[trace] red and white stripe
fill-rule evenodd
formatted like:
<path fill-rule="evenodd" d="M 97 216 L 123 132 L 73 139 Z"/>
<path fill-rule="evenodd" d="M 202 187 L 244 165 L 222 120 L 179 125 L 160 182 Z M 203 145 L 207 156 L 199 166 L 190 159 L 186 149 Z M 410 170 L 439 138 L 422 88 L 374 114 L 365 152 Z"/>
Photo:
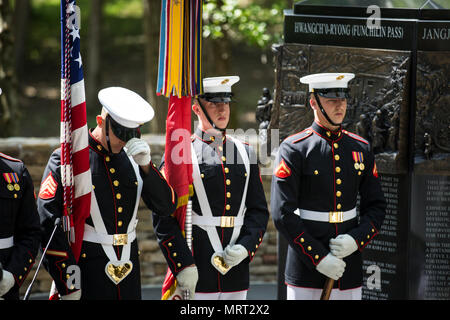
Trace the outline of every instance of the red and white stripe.
<path fill-rule="evenodd" d="M 70 108 L 71 115 L 68 119 L 62 115 L 60 140 L 62 149 L 63 156 L 61 158 L 61 178 L 63 187 L 72 199 L 67 199 L 67 205 L 71 206 L 67 212 L 70 213 L 85 215 L 89 216 L 92 185 L 91 174 L 89 163 L 88 130 L 86 115 L 86 108 L 84 84 L 84 79 L 70 86 L 70 104 L 65 102 L 65 98 L 68 92 L 63 92 L 62 97 L 62 108 Z M 62 88 L 66 88 L 66 81 L 62 81 Z M 72 234 L 71 241 L 76 241 Z M 74 221 L 71 224 L 72 230 Z"/>

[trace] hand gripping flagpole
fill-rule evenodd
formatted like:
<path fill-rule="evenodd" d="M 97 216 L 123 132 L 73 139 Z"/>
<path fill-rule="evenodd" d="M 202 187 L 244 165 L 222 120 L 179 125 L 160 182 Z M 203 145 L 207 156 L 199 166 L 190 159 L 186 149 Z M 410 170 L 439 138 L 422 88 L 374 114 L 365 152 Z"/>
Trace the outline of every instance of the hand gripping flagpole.
<path fill-rule="evenodd" d="M 31 290 L 36 278 L 41 266 L 43 260 L 45 256 L 49 246 L 52 240 L 58 226 L 60 222 L 60 218 L 56 218 L 54 223 L 54 227 L 50 237 L 46 246 L 43 252 L 40 260 L 36 270 L 33 278 L 31 282 L 28 287 L 23 299 L 24 300 L 28 300 L 31 292 Z"/>

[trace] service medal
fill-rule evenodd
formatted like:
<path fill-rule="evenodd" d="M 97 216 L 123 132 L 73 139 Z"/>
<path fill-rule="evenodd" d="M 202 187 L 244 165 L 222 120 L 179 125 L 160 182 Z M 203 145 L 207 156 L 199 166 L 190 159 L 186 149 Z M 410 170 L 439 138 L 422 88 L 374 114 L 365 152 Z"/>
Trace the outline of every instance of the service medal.
<path fill-rule="evenodd" d="M 359 163 L 355 162 L 357 163 L 354 163 L 354 168 L 357 170 L 361 169 L 360 168 L 360 167 Z"/>
<path fill-rule="evenodd" d="M 21 190 L 20 189 L 20 185 L 16 183 L 15 185 L 14 183 L 14 189 L 17 191 Z"/>
<path fill-rule="evenodd" d="M 7 188 L 9 191 L 13 191 L 14 189 L 13 185 L 12 184 L 8 184 L 7 187 Z"/>
<path fill-rule="evenodd" d="M 360 168 L 360 170 L 364 170 L 365 166 L 362 162 L 359 166 Z"/>

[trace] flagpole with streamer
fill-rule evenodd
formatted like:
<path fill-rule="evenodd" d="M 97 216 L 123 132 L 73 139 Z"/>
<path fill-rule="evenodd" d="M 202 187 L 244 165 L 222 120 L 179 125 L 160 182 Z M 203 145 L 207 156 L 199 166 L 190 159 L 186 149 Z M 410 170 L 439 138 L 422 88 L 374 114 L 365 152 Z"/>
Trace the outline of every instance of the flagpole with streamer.
<path fill-rule="evenodd" d="M 179 199 L 177 209 L 174 214 L 184 234 L 189 248 L 191 249 L 192 230 L 191 215 L 191 207 L 189 197 L 193 195 L 191 154 L 190 156 L 191 130 L 191 99 L 202 93 L 201 61 L 202 47 L 202 0 L 162 0 L 157 87 L 157 94 L 169 98 L 168 112 L 166 123 L 166 132 L 165 163 L 164 170 L 167 181 L 177 193 Z M 177 281 L 168 268 L 162 291 L 162 299 L 185 299 L 184 295 L 177 290 Z M 172 161 L 172 151 L 176 145 L 178 151 L 182 145 L 182 161 Z M 179 129 L 183 129 L 183 135 L 179 135 Z M 175 131 L 177 138 L 173 138 Z"/>
<path fill-rule="evenodd" d="M 63 230 L 68 234 L 68 241 L 77 262 L 80 256 L 84 230 L 84 222 L 90 214 L 90 207 L 92 184 L 89 157 L 88 134 L 84 79 L 83 74 L 83 65 L 80 50 L 80 11 L 74 0 L 61 0 L 60 4 L 61 22 L 61 121 L 60 125 L 61 163 L 61 181 L 63 188 L 63 203 L 62 224 Z M 58 299 L 58 294 L 53 283 L 50 292 L 50 300 Z"/>

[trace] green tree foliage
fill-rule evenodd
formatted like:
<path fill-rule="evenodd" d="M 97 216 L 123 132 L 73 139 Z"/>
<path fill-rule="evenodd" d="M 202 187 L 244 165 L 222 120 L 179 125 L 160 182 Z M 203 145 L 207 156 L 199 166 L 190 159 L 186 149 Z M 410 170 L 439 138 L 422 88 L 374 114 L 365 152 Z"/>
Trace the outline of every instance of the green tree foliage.
<path fill-rule="evenodd" d="M 273 43 L 278 43 L 281 39 L 282 35 L 283 17 L 283 10 L 289 8 L 291 1 L 287 0 L 278 0 L 268 1 L 256 0 L 252 1 L 232 0 L 206 0 L 203 7 L 204 28 L 203 35 L 204 39 L 211 38 L 214 40 L 223 38 L 225 35 L 230 39 L 238 41 L 243 41 L 250 44 L 265 48 Z"/>

